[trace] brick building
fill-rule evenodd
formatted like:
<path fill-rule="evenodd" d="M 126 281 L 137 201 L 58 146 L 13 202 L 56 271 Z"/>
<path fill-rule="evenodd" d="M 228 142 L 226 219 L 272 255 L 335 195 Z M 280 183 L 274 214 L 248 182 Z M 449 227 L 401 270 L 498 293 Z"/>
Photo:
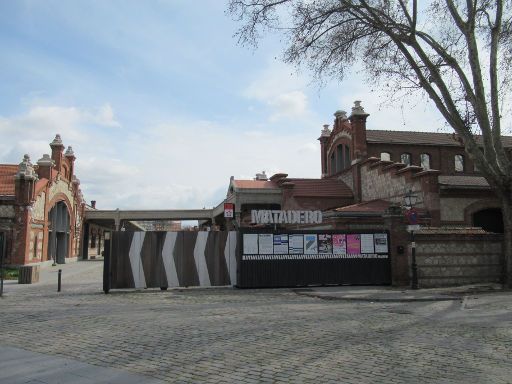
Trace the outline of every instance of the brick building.
<path fill-rule="evenodd" d="M 351 187 L 354 197 L 354 202 L 351 206 L 339 207 L 329 216 L 339 222 L 345 217 L 355 217 L 359 212 L 367 217 L 373 214 L 379 216 L 392 205 L 401 205 L 405 194 L 409 191 L 416 193 L 420 199 L 418 204 L 424 224 L 437 227 L 457 226 L 474 227 L 481 227 L 488 231 L 502 233 L 503 227 L 499 202 L 485 179 L 479 172 L 472 160 L 465 152 L 462 142 L 455 134 L 441 133 L 367 130 L 366 123 L 368 115 L 357 100 L 348 118 L 343 110 L 336 112 L 332 131 L 325 125 L 319 139 L 321 147 L 321 164 L 322 178 L 341 180 Z M 512 150 L 512 137 L 504 136 L 502 140 L 508 150 Z"/>
<path fill-rule="evenodd" d="M 6 241 L 4 245 L 5 263 L 12 265 L 19 265 L 52 262 L 63 263 L 67 260 L 77 258 L 80 252 L 80 243 L 85 203 L 80 188 L 80 183 L 74 173 L 75 156 L 71 146 L 65 151 L 60 135 L 56 135 L 55 139 L 50 143 L 51 155 L 45 154 L 34 165 L 27 154 L 19 165 L 4 164 L 0 166 L 0 229 Z"/>

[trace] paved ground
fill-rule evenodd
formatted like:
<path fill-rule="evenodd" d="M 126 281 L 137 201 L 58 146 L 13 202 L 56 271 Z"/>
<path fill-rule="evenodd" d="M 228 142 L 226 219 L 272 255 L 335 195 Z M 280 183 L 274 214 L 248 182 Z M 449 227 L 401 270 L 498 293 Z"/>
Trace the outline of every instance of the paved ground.
<path fill-rule="evenodd" d="M 200 289 L 157 291 L 114 291 L 108 295 L 101 293 L 101 264 L 97 262 L 80 262 L 66 267 L 63 277 L 63 292 L 57 294 L 55 282 L 49 280 L 36 285 L 20 287 L 6 285 L 6 294 L 0 304 L 0 350 L 15 347 L 41 355 L 84 364 L 86 371 L 92 366 L 117 369 L 124 372 L 172 383 L 446 383 L 512 383 L 512 293 L 475 294 L 447 301 L 383 302 L 331 300 L 307 296 L 288 290 L 256 290 Z M 0 382 L 11 383 L 3 379 L 11 369 L 4 364 L 0 368 Z M 42 378 L 26 375 L 27 381 Z"/>

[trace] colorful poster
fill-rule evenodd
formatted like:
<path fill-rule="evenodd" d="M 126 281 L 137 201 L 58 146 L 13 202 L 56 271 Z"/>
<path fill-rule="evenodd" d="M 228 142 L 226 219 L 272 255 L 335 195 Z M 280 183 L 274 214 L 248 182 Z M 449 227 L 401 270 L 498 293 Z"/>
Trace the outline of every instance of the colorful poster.
<path fill-rule="evenodd" d="M 364 254 L 373 254 L 374 252 L 374 239 L 373 234 L 362 234 L 360 235 L 361 243 L 361 253 Z"/>
<path fill-rule="evenodd" d="M 279 235 L 274 235 L 273 240 L 273 244 L 274 254 L 288 254 L 289 250 L 288 241 L 288 234 L 281 234 Z"/>
<path fill-rule="evenodd" d="M 304 236 L 301 234 L 290 234 L 289 237 L 289 253 L 292 254 L 303 254 L 304 252 Z"/>
<path fill-rule="evenodd" d="M 244 234 L 243 237 L 243 253 L 246 254 L 258 254 L 258 234 Z"/>
<path fill-rule="evenodd" d="M 307 254 L 317 254 L 318 252 L 317 239 L 317 235 L 315 234 L 305 234 L 304 237 L 305 248 L 304 253 Z"/>
<path fill-rule="evenodd" d="M 376 233 L 374 235 L 375 249 L 375 253 L 388 253 L 388 249 L 387 234 L 385 233 Z"/>
<path fill-rule="evenodd" d="M 343 234 L 334 234 L 333 236 L 332 234 L 333 250 L 333 254 L 345 254 L 347 253 L 346 240 L 346 236 Z"/>
<path fill-rule="evenodd" d="M 332 254 L 332 235 L 330 234 L 319 234 L 318 237 L 318 253 L 323 254 Z"/>
<path fill-rule="evenodd" d="M 349 234 L 346 236 L 347 242 L 347 253 L 350 254 L 360 254 L 360 235 L 358 234 Z"/>
<path fill-rule="evenodd" d="M 273 234 L 259 234 L 259 254 L 273 254 Z"/>

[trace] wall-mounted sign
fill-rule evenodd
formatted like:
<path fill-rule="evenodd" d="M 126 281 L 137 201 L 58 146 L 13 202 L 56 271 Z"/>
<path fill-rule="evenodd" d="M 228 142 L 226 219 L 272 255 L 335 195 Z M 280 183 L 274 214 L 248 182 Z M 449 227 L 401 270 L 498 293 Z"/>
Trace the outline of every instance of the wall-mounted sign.
<path fill-rule="evenodd" d="M 311 211 L 291 210 L 287 211 L 281 210 L 251 210 L 251 222 L 254 224 L 317 224 L 322 223 L 322 211 Z"/>
<path fill-rule="evenodd" d="M 224 217 L 227 218 L 233 218 L 234 216 L 234 204 L 232 203 L 224 203 Z"/>

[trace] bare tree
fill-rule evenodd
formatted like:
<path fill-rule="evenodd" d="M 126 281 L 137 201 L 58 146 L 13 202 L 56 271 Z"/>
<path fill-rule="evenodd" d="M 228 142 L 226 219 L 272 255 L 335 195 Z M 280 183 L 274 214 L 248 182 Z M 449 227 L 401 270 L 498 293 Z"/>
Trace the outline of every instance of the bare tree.
<path fill-rule="evenodd" d="M 454 129 L 465 148 L 501 201 L 504 225 L 504 274 L 507 285 L 512 287 L 512 166 L 510 154 L 502 145 L 501 111 L 507 106 L 512 78 L 512 0 L 434 0 L 427 3 L 411 0 L 230 0 L 229 13 L 242 23 L 237 35 L 242 44 L 256 44 L 262 33 L 274 30 L 285 35 L 289 42 L 283 56 L 286 62 L 301 65 L 308 65 L 319 78 L 343 78 L 345 71 L 356 63 L 363 63 L 366 77 L 383 81 L 395 92 L 419 91 L 427 94 L 449 125 Z"/>

